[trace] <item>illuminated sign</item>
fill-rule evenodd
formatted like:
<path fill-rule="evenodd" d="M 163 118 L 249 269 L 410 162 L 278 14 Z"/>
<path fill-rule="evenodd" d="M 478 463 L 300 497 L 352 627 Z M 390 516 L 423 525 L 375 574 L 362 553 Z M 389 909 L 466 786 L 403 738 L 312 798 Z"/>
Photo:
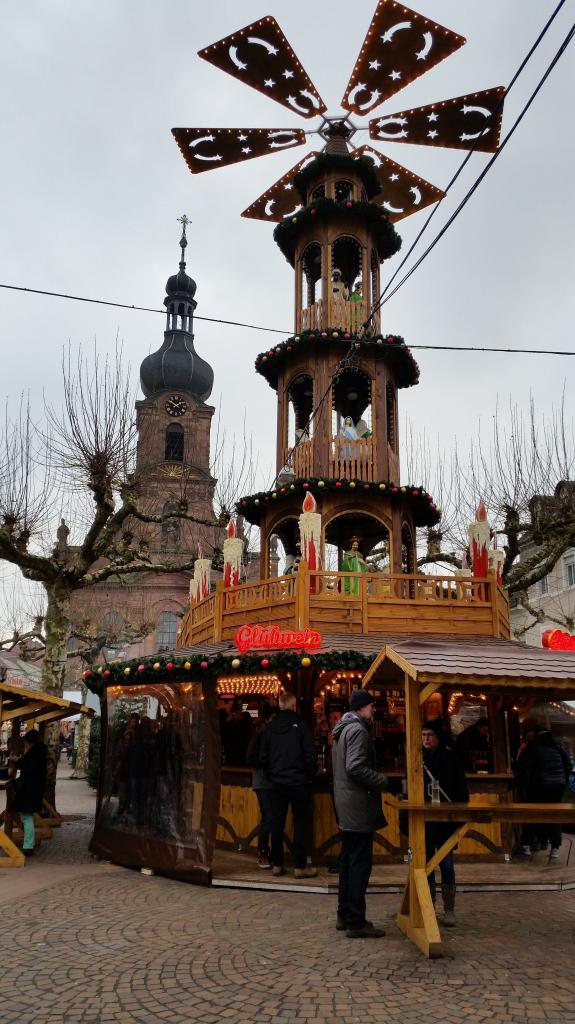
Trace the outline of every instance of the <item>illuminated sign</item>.
<path fill-rule="evenodd" d="M 245 654 L 250 650 L 290 649 L 316 651 L 320 648 L 323 642 L 322 634 L 307 627 L 302 630 L 283 630 L 277 625 L 264 626 L 260 624 L 240 626 L 235 635 L 234 642 L 240 652 Z"/>
<path fill-rule="evenodd" d="M 547 629 L 542 636 L 542 646 L 550 650 L 554 650 L 575 651 L 575 634 L 570 634 L 559 629 Z"/>

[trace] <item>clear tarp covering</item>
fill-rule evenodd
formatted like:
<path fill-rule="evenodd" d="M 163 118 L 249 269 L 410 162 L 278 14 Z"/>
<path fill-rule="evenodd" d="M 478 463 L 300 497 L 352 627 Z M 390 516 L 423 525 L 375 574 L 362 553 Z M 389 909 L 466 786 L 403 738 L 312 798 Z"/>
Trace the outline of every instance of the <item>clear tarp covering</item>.
<path fill-rule="evenodd" d="M 219 798 L 219 744 L 214 694 L 205 697 L 201 683 L 182 683 L 110 688 L 107 692 L 97 819 L 92 849 L 112 860 L 184 875 L 198 868 L 209 871 L 212 858 Z"/>

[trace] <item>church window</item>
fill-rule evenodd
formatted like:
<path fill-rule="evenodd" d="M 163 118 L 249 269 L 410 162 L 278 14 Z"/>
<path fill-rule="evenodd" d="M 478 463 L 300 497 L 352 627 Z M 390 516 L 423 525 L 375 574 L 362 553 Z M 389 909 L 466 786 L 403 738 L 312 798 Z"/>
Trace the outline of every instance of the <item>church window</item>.
<path fill-rule="evenodd" d="M 165 460 L 170 461 L 183 462 L 184 456 L 184 432 L 180 424 L 171 423 L 166 429 L 165 440 Z"/>
<path fill-rule="evenodd" d="M 158 647 L 175 647 L 177 635 L 177 617 L 176 613 L 168 611 L 162 611 L 158 618 L 156 630 L 156 638 Z"/>

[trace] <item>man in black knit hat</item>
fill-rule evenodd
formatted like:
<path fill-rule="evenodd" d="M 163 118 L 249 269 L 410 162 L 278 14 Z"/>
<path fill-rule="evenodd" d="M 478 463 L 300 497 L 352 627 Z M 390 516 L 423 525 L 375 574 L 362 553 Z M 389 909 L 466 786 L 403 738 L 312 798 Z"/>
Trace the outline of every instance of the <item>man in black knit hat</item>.
<path fill-rule="evenodd" d="M 366 893 L 372 866 L 373 833 L 387 823 L 383 812 L 381 794 L 389 785 L 386 776 L 376 770 L 377 763 L 375 749 L 371 736 L 371 725 L 376 699 L 364 690 L 353 690 L 350 699 L 350 709 L 334 727 L 332 754 L 334 798 L 339 827 L 342 833 L 339 884 L 339 895 L 336 928 L 345 931 L 349 938 L 380 938 L 386 933 L 382 929 L 376 928 L 366 920 Z"/>

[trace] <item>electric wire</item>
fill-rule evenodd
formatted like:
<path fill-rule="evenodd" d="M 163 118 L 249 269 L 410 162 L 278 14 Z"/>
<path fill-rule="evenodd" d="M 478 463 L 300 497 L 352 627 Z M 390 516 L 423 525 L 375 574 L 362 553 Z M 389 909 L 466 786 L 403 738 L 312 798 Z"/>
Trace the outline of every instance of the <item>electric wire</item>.
<path fill-rule="evenodd" d="M 405 263 L 405 259 L 392 277 L 371 313 L 366 323 L 370 322 L 375 312 L 391 299 L 421 264 L 443 236 L 473 195 L 495 162 L 501 154 L 526 114 L 549 76 L 575 35 L 575 22 L 569 30 L 566 36 L 514 123 L 497 150 L 493 155 L 450 217 L 424 252 L 391 292 L 386 295 L 393 281 Z M 419 233 L 413 245 L 415 245 L 423 232 Z M 412 246 L 406 257 L 414 250 Z M 431 215 L 426 223 L 430 222 Z"/>
<path fill-rule="evenodd" d="M 55 297 L 134 311 L 141 311 L 166 316 L 166 310 L 132 304 L 127 304 L 106 300 L 8 284 L 0 283 L 0 289 L 29 293 L 49 297 Z M 418 350 L 425 350 L 473 352 L 489 353 L 487 352 L 536 355 L 573 356 L 575 351 L 477 346 L 419 344 L 409 344 L 409 349 Z M 258 331 L 275 333 L 290 337 L 294 333 L 290 330 L 274 328 L 256 324 L 236 321 L 220 318 L 201 316 L 194 314 L 194 319 L 219 324 L 234 326 Z"/>
<path fill-rule="evenodd" d="M 481 137 L 479 136 L 446 186 L 444 194 L 439 202 L 433 206 L 432 210 L 416 236 L 410 247 L 379 297 L 378 301 L 373 307 L 363 326 L 368 326 L 374 314 L 381 307 L 383 299 L 387 292 L 414 250 L 450 190 L 475 152 Z M 529 51 L 519 66 L 492 114 L 492 120 L 496 117 L 517 80 L 540 44 L 554 20 L 567 0 L 561 0 L 558 4 Z"/>

